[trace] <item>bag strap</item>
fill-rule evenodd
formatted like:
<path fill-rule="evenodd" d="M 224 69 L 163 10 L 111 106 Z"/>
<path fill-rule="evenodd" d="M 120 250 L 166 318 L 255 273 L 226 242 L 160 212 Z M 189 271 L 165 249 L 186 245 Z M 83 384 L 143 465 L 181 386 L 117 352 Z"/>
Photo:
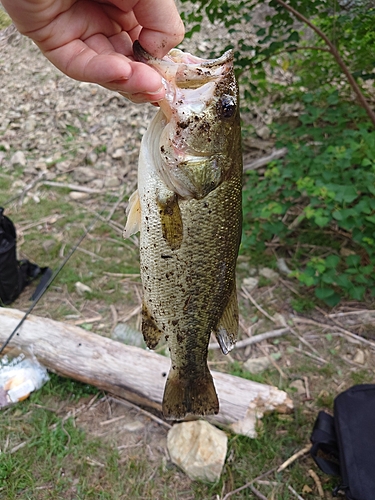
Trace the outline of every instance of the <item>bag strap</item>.
<path fill-rule="evenodd" d="M 37 274 L 41 275 L 41 278 L 33 294 L 30 299 L 32 301 L 36 300 L 44 291 L 49 282 L 52 275 L 52 270 L 48 267 L 39 268 L 40 272 Z"/>
<path fill-rule="evenodd" d="M 311 456 L 322 471 L 331 475 L 340 475 L 339 453 L 334 423 L 334 418 L 330 415 L 322 411 L 320 411 L 316 420 L 311 437 L 312 447 L 310 451 Z"/>

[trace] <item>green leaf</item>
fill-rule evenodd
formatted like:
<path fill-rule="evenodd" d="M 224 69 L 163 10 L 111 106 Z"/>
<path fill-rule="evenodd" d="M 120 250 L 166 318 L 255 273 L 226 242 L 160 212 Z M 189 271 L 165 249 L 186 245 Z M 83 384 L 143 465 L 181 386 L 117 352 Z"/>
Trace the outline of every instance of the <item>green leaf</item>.
<path fill-rule="evenodd" d="M 359 265 L 361 260 L 361 257 L 358 255 L 348 255 L 345 260 L 348 267 L 355 267 Z"/>
<path fill-rule="evenodd" d="M 352 298 L 356 300 L 362 300 L 366 290 L 366 287 L 362 286 L 355 286 L 349 290 L 349 293 Z"/>
<path fill-rule="evenodd" d="M 331 296 L 335 293 L 333 289 L 331 288 L 325 288 L 317 287 L 315 290 L 315 294 L 319 299 L 324 300 Z"/>

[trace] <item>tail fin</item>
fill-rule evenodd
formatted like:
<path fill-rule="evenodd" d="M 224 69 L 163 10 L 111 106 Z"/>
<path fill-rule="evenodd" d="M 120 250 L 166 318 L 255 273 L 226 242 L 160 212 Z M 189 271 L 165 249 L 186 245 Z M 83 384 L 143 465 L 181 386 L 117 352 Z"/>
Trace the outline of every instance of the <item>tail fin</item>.
<path fill-rule="evenodd" d="M 169 373 L 164 392 L 163 403 L 163 413 L 165 418 L 173 420 L 181 420 L 188 414 L 199 416 L 217 414 L 219 410 L 219 403 L 211 374 L 207 366 L 206 371 L 201 375 L 194 378 L 185 377 L 183 372 L 172 369 Z"/>

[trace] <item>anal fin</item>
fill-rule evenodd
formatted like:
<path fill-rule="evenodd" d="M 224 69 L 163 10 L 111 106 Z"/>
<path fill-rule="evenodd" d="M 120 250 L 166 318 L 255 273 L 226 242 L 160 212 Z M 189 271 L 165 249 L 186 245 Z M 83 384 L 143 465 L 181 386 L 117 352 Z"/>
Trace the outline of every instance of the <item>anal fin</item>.
<path fill-rule="evenodd" d="M 171 370 L 168 376 L 165 387 L 162 406 L 164 418 L 172 420 L 180 420 L 184 418 L 188 415 L 200 416 L 217 414 L 219 410 L 219 403 L 211 373 L 207 367 L 203 374 L 192 378 L 177 369 Z"/>
<path fill-rule="evenodd" d="M 141 209 L 139 195 L 137 189 L 130 197 L 126 211 L 127 217 L 127 221 L 123 233 L 123 237 L 125 240 L 140 230 L 141 220 Z"/>
<path fill-rule="evenodd" d="M 237 340 L 239 316 L 237 295 L 236 284 L 234 283 L 232 292 L 222 315 L 214 332 L 223 354 L 228 354 L 233 348 Z"/>
<path fill-rule="evenodd" d="M 152 315 L 149 312 L 146 305 L 143 302 L 142 309 L 142 333 L 146 344 L 149 349 L 155 349 L 163 333 L 157 326 Z"/>

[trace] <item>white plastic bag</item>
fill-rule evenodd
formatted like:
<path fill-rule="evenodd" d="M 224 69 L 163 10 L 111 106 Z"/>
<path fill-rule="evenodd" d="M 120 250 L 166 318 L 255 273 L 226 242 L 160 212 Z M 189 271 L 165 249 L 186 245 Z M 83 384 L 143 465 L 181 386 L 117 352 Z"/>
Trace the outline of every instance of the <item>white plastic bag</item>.
<path fill-rule="evenodd" d="M 46 369 L 32 356 L 21 354 L 16 357 L 12 357 L 7 355 L 0 359 L 0 408 L 25 399 L 34 391 L 42 387 L 49 379 Z"/>

